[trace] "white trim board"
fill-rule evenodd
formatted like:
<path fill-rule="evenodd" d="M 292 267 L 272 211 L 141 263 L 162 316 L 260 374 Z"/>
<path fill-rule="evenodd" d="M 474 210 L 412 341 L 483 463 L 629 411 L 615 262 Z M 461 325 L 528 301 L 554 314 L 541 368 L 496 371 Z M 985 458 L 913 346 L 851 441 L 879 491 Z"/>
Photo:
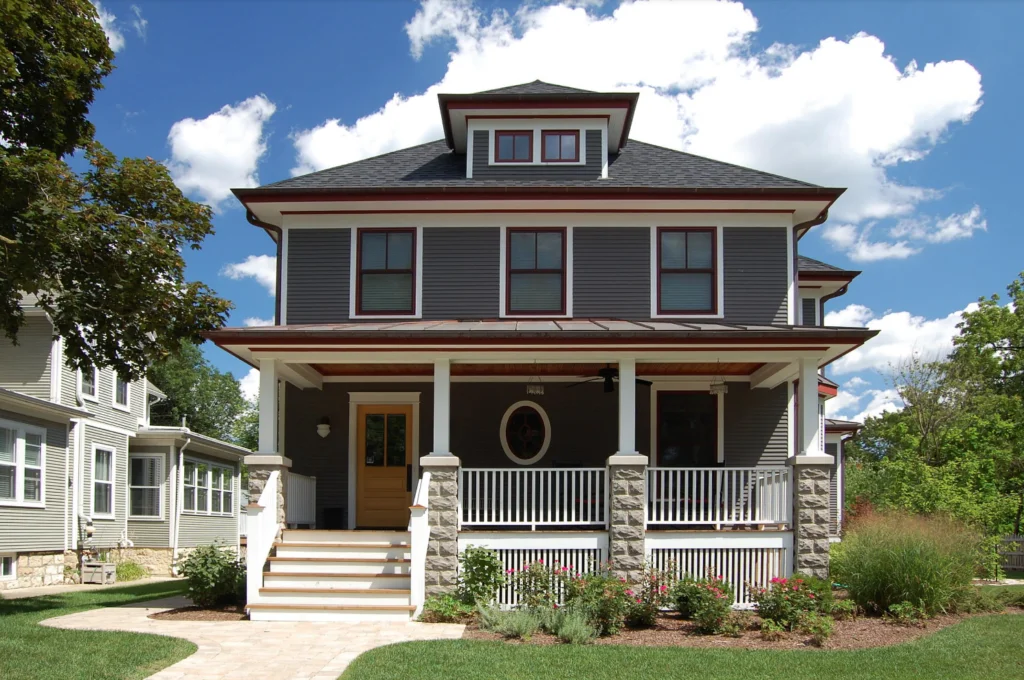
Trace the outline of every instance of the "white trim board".
<path fill-rule="evenodd" d="M 712 532 L 704 531 L 697 532 L 675 531 L 653 532 L 647 531 L 645 539 L 645 552 L 649 552 L 653 549 L 724 549 L 761 548 L 780 548 L 791 549 L 793 545 L 793 531 L 752 531 L 748 532 L 730 531 L 723 532 L 719 531 Z"/>
<path fill-rule="evenodd" d="M 527 549 L 601 549 L 606 551 L 608 547 L 608 532 L 603 530 L 577 532 L 569 531 L 547 532 L 498 531 L 458 532 L 458 544 L 460 552 L 470 545 L 492 549 L 522 550 Z"/>

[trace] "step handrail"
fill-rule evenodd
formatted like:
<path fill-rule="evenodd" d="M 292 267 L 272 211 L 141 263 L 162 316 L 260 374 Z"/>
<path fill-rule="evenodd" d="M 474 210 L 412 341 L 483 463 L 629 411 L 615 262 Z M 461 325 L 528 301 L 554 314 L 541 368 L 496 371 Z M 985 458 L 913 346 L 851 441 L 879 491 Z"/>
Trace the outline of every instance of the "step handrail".
<path fill-rule="evenodd" d="M 248 536 L 247 537 L 246 582 L 247 605 L 260 602 L 259 590 L 262 585 L 263 569 L 280 529 L 280 524 L 278 520 L 280 499 L 278 488 L 280 474 L 279 470 L 273 470 L 269 475 L 258 500 L 246 506 Z"/>
<path fill-rule="evenodd" d="M 417 618 L 421 613 L 425 598 L 425 563 L 430 535 L 429 514 L 429 490 L 431 479 L 431 471 L 424 471 L 417 485 L 413 498 L 413 504 L 410 508 L 410 519 L 408 528 L 410 536 L 410 605 L 414 606 L 413 619 Z"/>

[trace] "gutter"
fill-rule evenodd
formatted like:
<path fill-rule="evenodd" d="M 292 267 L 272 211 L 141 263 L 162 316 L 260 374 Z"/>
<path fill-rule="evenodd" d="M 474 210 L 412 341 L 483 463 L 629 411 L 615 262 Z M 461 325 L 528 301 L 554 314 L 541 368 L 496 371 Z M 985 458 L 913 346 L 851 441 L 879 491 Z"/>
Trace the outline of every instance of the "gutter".
<path fill-rule="evenodd" d="M 186 449 L 191 443 L 191 437 L 186 436 L 184 444 L 178 448 L 178 459 L 176 480 L 174 480 L 176 487 L 175 511 L 174 512 L 172 548 L 172 576 L 178 576 L 178 559 L 177 555 L 178 551 L 181 515 L 183 503 L 183 479 L 184 475 L 183 460 L 183 454 Z"/>
<path fill-rule="evenodd" d="M 275 325 L 280 325 L 281 321 L 281 287 L 282 283 L 281 279 L 283 236 L 281 227 L 262 221 L 246 206 L 246 218 L 249 223 L 265 230 L 268 234 L 276 243 L 276 273 L 275 296 Z"/>

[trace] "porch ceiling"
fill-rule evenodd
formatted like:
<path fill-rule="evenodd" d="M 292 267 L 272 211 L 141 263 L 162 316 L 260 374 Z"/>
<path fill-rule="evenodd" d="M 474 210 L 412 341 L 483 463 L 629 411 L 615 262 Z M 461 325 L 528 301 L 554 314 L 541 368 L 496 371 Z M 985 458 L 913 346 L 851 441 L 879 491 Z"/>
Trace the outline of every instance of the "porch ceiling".
<path fill-rule="evenodd" d="M 594 363 L 456 363 L 451 366 L 451 376 L 588 376 L 593 374 L 596 368 Z M 686 363 L 643 363 L 637 365 L 637 375 L 642 376 L 666 376 L 711 375 L 748 376 L 763 366 L 763 363 L 745 362 L 690 362 Z M 324 376 L 433 376 L 433 364 L 382 364 L 360 363 L 315 363 L 310 366 Z"/>

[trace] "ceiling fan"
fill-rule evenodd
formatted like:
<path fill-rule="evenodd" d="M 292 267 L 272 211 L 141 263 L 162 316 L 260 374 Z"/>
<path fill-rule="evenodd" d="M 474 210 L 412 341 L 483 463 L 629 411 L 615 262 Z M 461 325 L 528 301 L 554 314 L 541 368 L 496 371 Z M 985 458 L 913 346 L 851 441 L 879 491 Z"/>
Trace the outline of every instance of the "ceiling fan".
<path fill-rule="evenodd" d="M 609 365 L 607 365 L 597 371 L 597 375 L 575 383 L 572 383 L 566 386 L 568 388 L 600 380 L 604 381 L 603 390 L 606 393 L 611 393 L 615 391 L 614 383 L 619 377 L 619 370 Z M 650 381 L 638 378 L 636 380 L 637 384 L 649 386 L 654 384 Z"/>

